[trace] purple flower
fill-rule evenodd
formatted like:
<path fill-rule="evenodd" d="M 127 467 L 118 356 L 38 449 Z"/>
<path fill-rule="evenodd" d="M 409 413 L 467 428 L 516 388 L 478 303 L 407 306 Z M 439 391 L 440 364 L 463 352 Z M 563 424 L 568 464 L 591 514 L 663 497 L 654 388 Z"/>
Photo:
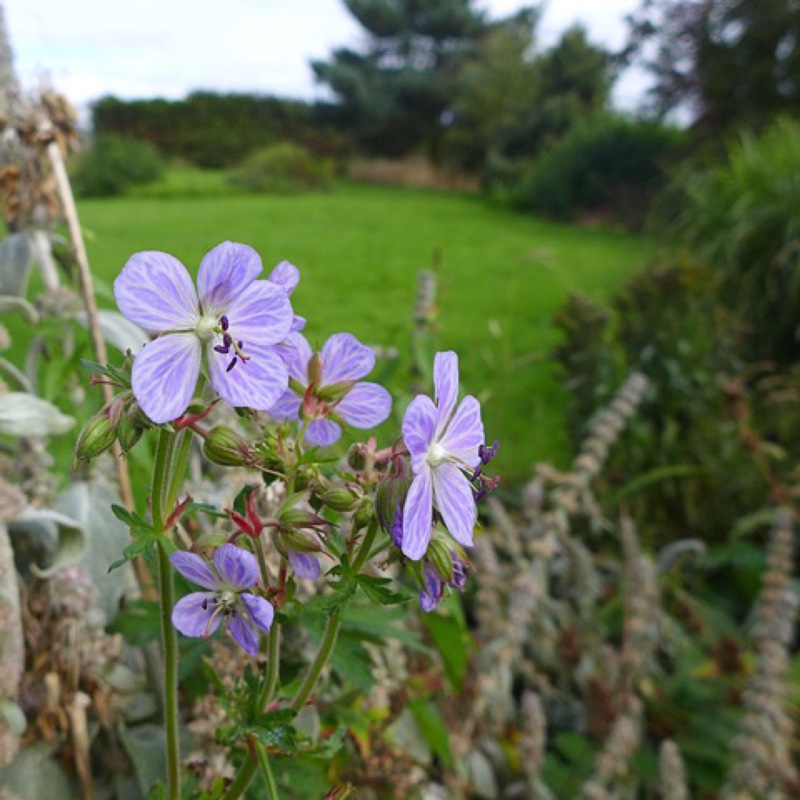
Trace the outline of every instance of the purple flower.
<path fill-rule="evenodd" d="M 213 557 L 213 567 L 197 554 L 184 551 L 175 552 L 170 557 L 171 563 L 184 577 L 210 591 L 190 593 L 177 602 L 172 612 L 172 622 L 176 629 L 186 636 L 206 638 L 216 631 L 222 620 L 226 621 L 229 631 L 240 646 L 251 655 L 257 655 L 259 642 L 258 632 L 268 633 L 275 615 L 272 606 L 265 598 L 243 591 L 255 586 L 259 580 L 259 571 L 256 559 L 251 553 L 231 544 L 224 544 L 217 549 Z"/>
<path fill-rule="evenodd" d="M 315 580 L 320 576 L 321 568 L 318 559 L 313 555 L 309 553 L 305 553 L 295 550 L 288 550 L 289 561 L 295 573 L 298 577 Z"/>
<path fill-rule="evenodd" d="M 134 254 L 114 283 L 115 300 L 124 316 L 148 330 L 161 335 L 136 354 L 132 374 L 132 390 L 145 414 L 158 425 L 176 419 L 186 410 L 192 398 L 205 356 L 211 383 L 222 399 L 233 406 L 267 410 L 280 398 L 289 383 L 286 367 L 274 347 L 288 335 L 294 321 L 285 281 L 290 270 L 279 265 L 279 280 L 256 280 L 263 268 L 257 252 L 245 245 L 226 242 L 211 250 L 200 262 L 196 291 L 188 271 L 176 258 L 156 250 Z"/>
<path fill-rule="evenodd" d="M 408 406 L 402 425 L 403 438 L 411 457 L 412 469 L 415 475 L 404 505 L 402 551 L 409 559 L 418 560 L 425 554 L 430 540 L 435 506 L 451 535 L 465 547 L 473 544 L 473 530 L 477 515 L 473 489 L 465 472 L 471 476 L 480 461 L 479 449 L 485 440 L 479 402 L 472 396 L 466 396 L 456 408 L 459 383 L 457 354 L 449 351 L 436 354 L 434 362 L 435 403 L 428 396 L 418 395 Z"/>
<path fill-rule="evenodd" d="M 424 585 L 420 590 L 420 608 L 427 613 L 435 609 L 442 598 L 446 585 L 462 591 L 466 583 L 466 570 L 463 563 L 456 554 L 451 552 L 453 563 L 452 574 L 449 580 L 442 577 L 438 570 L 430 563 L 426 563 L 423 570 Z"/>
<path fill-rule="evenodd" d="M 314 445 L 326 446 L 334 443 L 341 437 L 341 426 L 336 420 L 361 429 L 367 429 L 377 426 L 387 418 L 391 409 L 391 397 L 386 389 L 377 384 L 360 380 L 372 371 L 376 358 L 372 349 L 360 343 L 353 335 L 345 333 L 335 334 L 328 339 L 319 353 L 313 353 L 308 341 L 299 333 L 292 333 L 281 348 L 281 353 L 288 369 L 291 387 L 269 411 L 275 418 L 294 420 L 302 417 L 309 422 L 305 438 Z"/>

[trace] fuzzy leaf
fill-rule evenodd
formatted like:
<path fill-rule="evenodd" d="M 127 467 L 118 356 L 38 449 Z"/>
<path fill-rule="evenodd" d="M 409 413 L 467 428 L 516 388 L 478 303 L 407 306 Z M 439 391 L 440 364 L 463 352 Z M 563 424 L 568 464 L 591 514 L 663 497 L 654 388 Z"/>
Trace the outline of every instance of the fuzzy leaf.
<path fill-rule="evenodd" d="M 64 414 L 53 404 L 34 395 L 23 392 L 12 392 L 0 396 L 0 433 L 22 437 L 48 436 L 66 433 L 75 425 L 75 419 Z"/>

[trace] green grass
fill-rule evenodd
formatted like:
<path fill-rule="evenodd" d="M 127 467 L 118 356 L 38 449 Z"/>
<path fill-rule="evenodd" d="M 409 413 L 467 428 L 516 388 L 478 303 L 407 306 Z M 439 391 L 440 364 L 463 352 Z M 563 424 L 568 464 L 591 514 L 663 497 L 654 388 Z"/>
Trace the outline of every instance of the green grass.
<path fill-rule="evenodd" d="M 285 196 L 137 197 L 81 202 L 80 208 L 94 271 L 107 290 L 126 260 L 136 250 L 159 249 L 172 253 L 194 270 L 205 252 L 224 239 L 245 242 L 259 250 L 267 269 L 286 258 L 300 267 L 303 279 L 293 298 L 295 309 L 310 320 L 306 333 L 313 345 L 338 331 L 350 331 L 368 343 L 398 346 L 402 358 L 389 385 L 399 397 L 407 387 L 411 317 L 418 269 L 430 266 L 436 253 L 440 253 L 440 349 L 455 349 L 460 355 L 464 390 L 477 394 L 485 404 L 484 419 L 488 438 L 502 441 L 497 467 L 510 480 L 526 478 L 536 460 L 548 459 L 564 465 L 569 453 L 560 410 L 564 399 L 546 355 L 556 340 L 550 318 L 572 289 L 599 298 L 608 294 L 651 254 L 647 240 L 616 233 L 542 222 L 487 205 L 481 198 L 451 194 L 341 184 L 334 192 Z M 208 177 L 209 184 L 222 188 L 218 178 Z"/>

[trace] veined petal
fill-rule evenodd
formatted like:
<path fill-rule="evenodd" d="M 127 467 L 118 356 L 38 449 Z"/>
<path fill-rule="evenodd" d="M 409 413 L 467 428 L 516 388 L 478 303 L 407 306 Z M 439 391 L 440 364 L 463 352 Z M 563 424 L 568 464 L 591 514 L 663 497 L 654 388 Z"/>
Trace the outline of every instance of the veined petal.
<path fill-rule="evenodd" d="M 471 396 L 466 396 L 461 402 L 439 442 L 449 454 L 473 468 L 481 461 L 478 452 L 479 446 L 485 442 L 480 403 L 476 398 Z"/>
<path fill-rule="evenodd" d="M 218 316 L 226 312 L 233 301 L 248 287 L 254 282 L 262 270 L 262 262 L 256 251 L 247 245 L 234 243 L 228 241 L 222 243 L 207 253 L 200 265 L 197 281 L 199 298 L 205 315 Z"/>
<path fill-rule="evenodd" d="M 252 621 L 248 615 L 242 613 L 238 613 L 234 616 L 227 617 L 228 628 L 233 637 L 236 641 L 249 655 L 253 656 L 257 655 L 259 642 L 258 635 Z"/>
<path fill-rule="evenodd" d="M 402 551 L 408 558 L 417 561 L 426 553 L 431 536 L 433 508 L 432 503 L 432 484 L 430 470 L 426 465 L 423 470 L 414 478 L 405 502 L 403 513 L 403 534 Z"/>
<path fill-rule="evenodd" d="M 305 436 L 306 440 L 312 444 L 324 447 L 334 444 L 341 436 L 341 427 L 335 422 L 328 420 L 321 419 L 319 420 L 312 420 L 309 424 Z"/>
<path fill-rule="evenodd" d="M 292 293 L 298 284 L 300 279 L 300 274 L 298 268 L 287 260 L 282 261 L 273 269 L 268 278 L 269 281 L 283 287 L 289 295 Z"/>
<path fill-rule="evenodd" d="M 225 584 L 231 588 L 238 590 L 249 589 L 259 582 L 259 568 L 255 556 L 249 552 L 232 544 L 226 543 L 219 547 L 214 553 L 213 562 Z"/>
<path fill-rule="evenodd" d="M 373 350 L 360 342 L 356 337 L 348 333 L 339 333 L 328 338 L 321 351 L 322 362 L 322 385 L 329 385 L 345 381 L 355 381 L 364 377 L 373 370 L 375 362 L 375 355 Z"/>
<path fill-rule="evenodd" d="M 133 255 L 114 282 L 114 294 L 119 309 L 127 319 L 152 332 L 193 329 L 200 317 L 197 296 L 191 277 L 182 263 L 171 255 L 157 251 L 145 251 Z"/>
<path fill-rule="evenodd" d="M 288 553 L 290 563 L 294 571 L 299 577 L 308 579 L 315 580 L 319 577 L 321 570 L 317 557 L 309 553 L 303 553 L 293 550 L 289 550 Z"/>
<path fill-rule="evenodd" d="M 424 395 L 418 395 L 409 405 L 405 413 L 402 425 L 402 433 L 404 442 L 412 458 L 412 468 L 418 473 L 422 467 L 426 455 L 435 434 L 437 411 L 431 399 Z"/>
<path fill-rule="evenodd" d="M 307 368 L 313 352 L 306 338 L 301 333 L 293 332 L 277 346 L 276 350 L 286 365 L 290 377 L 297 381 L 305 387 L 308 383 Z"/>
<path fill-rule="evenodd" d="M 377 384 L 369 382 L 362 382 L 356 384 L 336 406 L 336 413 L 349 425 L 363 429 L 367 429 L 377 426 L 386 420 L 390 414 L 392 402 L 391 396 L 385 388 Z"/>
<path fill-rule="evenodd" d="M 459 383 L 458 355 L 452 351 L 438 352 L 434 359 L 434 378 L 435 400 L 438 413 L 437 418 L 436 433 L 438 437 L 446 425 L 455 407 L 458 395 Z"/>
<path fill-rule="evenodd" d="M 289 335 L 294 317 L 291 304 L 285 291 L 278 285 L 265 280 L 253 281 L 235 297 L 225 309 L 229 322 L 231 335 L 238 340 L 243 340 L 245 347 L 252 344 L 271 345 L 279 343 Z"/>
<path fill-rule="evenodd" d="M 436 505 L 450 534 L 460 543 L 465 546 L 473 546 L 473 532 L 477 516 L 476 506 L 472 489 L 466 477 L 456 465 L 451 462 L 443 462 L 432 470 L 434 496 Z"/>
<path fill-rule="evenodd" d="M 272 606 L 265 598 L 247 593 L 242 593 L 240 598 L 256 627 L 260 629 L 265 633 L 269 632 L 274 616 L 274 610 Z"/>
<path fill-rule="evenodd" d="M 194 583 L 211 590 L 218 589 L 220 582 L 210 566 L 200 555 L 185 551 L 176 551 L 170 555 L 170 561 L 173 567 L 183 576 Z"/>
<path fill-rule="evenodd" d="M 211 347 L 207 347 L 210 377 L 212 385 L 226 403 L 234 407 L 246 407 L 258 410 L 267 411 L 277 403 L 288 387 L 288 376 L 286 366 L 277 353 L 276 348 L 259 345 L 249 345 L 245 343 L 244 352 L 250 359 L 245 362 L 239 360 L 229 372 L 228 367 L 233 357 L 232 353 L 227 355 L 216 352 Z"/>
<path fill-rule="evenodd" d="M 296 314 L 293 317 L 292 323 L 290 329 L 290 333 L 294 333 L 299 332 L 305 329 L 307 322 L 306 318 Z"/>
<path fill-rule="evenodd" d="M 176 603 L 172 612 L 172 623 L 177 630 L 186 636 L 197 637 L 204 637 L 210 635 L 219 627 L 220 615 L 213 615 L 216 607 L 212 601 L 216 598 L 216 592 L 196 592 L 185 596 Z"/>
<path fill-rule="evenodd" d="M 281 397 L 276 404 L 267 411 L 272 417 L 282 420 L 295 420 L 299 418 L 299 411 L 302 399 L 289 388 Z"/>
<path fill-rule="evenodd" d="M 135 396 L 144 413 L 155 423 L 161 424 L 174 420 L 186 410 L 193 396 L 199 375 L 203 346 L 194 333 L 181 334 L 165 334 L 146 345 L 135 357 L 132 373 L 132 388 Z"/>

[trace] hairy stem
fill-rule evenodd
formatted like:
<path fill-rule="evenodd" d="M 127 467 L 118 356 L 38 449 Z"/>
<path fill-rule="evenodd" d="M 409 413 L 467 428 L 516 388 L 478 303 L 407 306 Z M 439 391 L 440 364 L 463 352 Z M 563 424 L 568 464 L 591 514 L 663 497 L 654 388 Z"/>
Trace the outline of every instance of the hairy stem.
<path fill-rule="evenodd" d="M 158 558 L 161 620 L 164 654 L 164 699 L 167 748 L 168 788 L 167 797 L 171 800 L 179 800 L 181 796 L 180 751 L 178 721 L 179 723 L 178 694 L 178 648 L 177 635 L 171 621 L 172 610 L 174 605 L 174 588 L 172 571 L 167 550 L 163 543 L 158 543 Z"/>
<path fill-rule="evenodd" d="M 274 776 L 272 772 L 266 750 L 260 742 L 255 742 L 255 748 L 260 768 L 263 776 L 266 789 L 266 796 L 267 800 L 279 800 L 277 787 Z"/>

